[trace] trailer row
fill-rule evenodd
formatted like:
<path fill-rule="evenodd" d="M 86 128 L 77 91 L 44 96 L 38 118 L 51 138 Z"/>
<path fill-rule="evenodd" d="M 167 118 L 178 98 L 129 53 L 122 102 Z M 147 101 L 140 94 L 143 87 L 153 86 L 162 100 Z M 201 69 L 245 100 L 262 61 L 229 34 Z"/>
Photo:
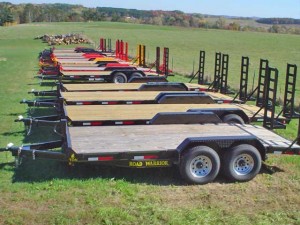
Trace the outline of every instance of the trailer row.
<path fill-rule="evenodd" d="M 164 49 L 163 65 L 160 67 L 160 48 L 157 48 L 156 70 L 152 70 L 151 68 L 146 68 L 145 63 L 141 64 L 143 66 L 137 65 L 131 65 L 124 61 L 111 57 L 106 57 L 106 55 L 102 53 L 93 54 L 89 53 L 89 55 L 77 53 L 59 53 L 54 48 L 41 54 L 40 65 L 42 67 L 39 72 L 41 75 L 37 76 L 43 80 L 67 80 L 92 81 L 99 82 L 103 81 L 117 83 L 126 83 L 135 78 L 145 78 L 149 77 L 152 79 L 161 75 L 168 76 L 169 69 L 168 68 L 169 52 L 168 47 Z M 146 62 L 144 58 L 142 62 Z"/>
<path fill-rule="evenodd" d="M 276 89 L 271 85 L 276 83 L 276 72 L 274 79 L 272 69 L 267 70 L 264 95 L 261 99 L 262 106 L 252 106 L 241 104 L 239 100 L 214 92 L 203 92 L 198 90 L 204 87 L 200 85 L 174 84 L 106 84 L 62 84 L 54 91 L 34 91 L 30 92 L 42 98 L 31 101 L 21 101 L 31 106 L 55 106 L 58 114 L 39 117 L 19 118 L 26 126 L 41 125 L 52 125 L 58 130 L 62 138 L 48 142 L 44 142 L 16 147 L 10 144 L 5 148 L 1 148 L 0 151 L 9 151 L 18 158 L 27 157 L 34 159 L 41 158 L 60 160 L 70 164 L 79 163 L 89 163 L 136 168 L 164 167 L 177 166 L 182 177 L 189 183 L 205 184 L 211 182 L 221 173 L 233 181 L 248 181 L 252 179 L 259 173 L 262 163 L 267 157 L 267 153 L 280 154 L 300 154 L 300 136 L 293 142 L 288 140 L 261 126 L 248 124 L 256 118 L 273 127 L 279 116 L 275 119 L 274 111 L 276 96 Z M 67 54 L 71 51 L 60 51 L 60 54 Z M 219 104 L 236 102 L 239 104 Z M 284 117 L 282 122 L 286 122 Z"/>

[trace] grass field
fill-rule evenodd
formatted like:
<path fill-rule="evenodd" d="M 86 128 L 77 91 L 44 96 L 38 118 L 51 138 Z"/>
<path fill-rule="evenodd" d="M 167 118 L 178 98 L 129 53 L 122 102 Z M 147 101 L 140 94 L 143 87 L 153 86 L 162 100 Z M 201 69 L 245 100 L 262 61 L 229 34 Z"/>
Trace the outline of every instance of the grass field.
<path fill-rule="evenodd" d="M 203 186 L 189 185 L 180 180 L 177 168 L 138 170 L 80 165 L 70 168 L 59 162 L 43 160 L 34 161 L 29 159 L 25 160 L 19 168 L 15 169 L 13 159 L 9 153 L 0 153 L 0 224 L 300 224 L 300 196 L 300 158 L 291 156 L 270 156 L 267 163 L 274 173 L 264 168 L 254 180 L 244 183 L 229 183 L 220 176 L 214 183 Z M 214 52 L 219 51 L 230 54 L 230 83 L 234 88 L 238 83 L 240 58 L 243 54 L 249 56 L 251 61 L 251 75 L 257 74 L 259 58 L 269 59 L 272 66 L 278 67 L 283 81 L 286 63 L 300 63 L 300 36 L 206 30 L 163 27 L 114 23 L 57 23 L 53 24 L 33 24 L 10 27 L 0 27 L 0 101 L 1 105 L 0 146 L 4 146 L 10 142 L 20 145 L 24 142 L 46 141 L 57 137 L 51 133 L 50 128 L 42 128 L 33 131 L 31 136 L 25 138 L 24 125 L 12 122 L 19 114 L 26 115 L 28 108 L 18 103 L 22 98 L 31 98 L 26 93 L 33 88 L 42 89 L 33 77 L 37 69 L 37 53 L 47 46 L 38 40 L 32 40 L 35 36 L 47 33 L 83 32 L 97 43 L 98 37 L 103 37 L 115 39 L 119 38 L 129 42 L 131 54 L 134 54 L 136 43 L 146 44 L 149 61 L 154 61 L 155 46 L 168 46 L 173 60 L 173 70 L 186 74 L 191 73 L 194 59 L 197 65 L 199 49 L 207 50 L 207 74 L 213 74 Z M 291 139 L 295 132 L 289 133 L 285 132 Z M 291 127 L 295 129 L 297 125 L 296 121 Z M 298 87 L 297 92 L 298 102 L 300 97 Z"/>

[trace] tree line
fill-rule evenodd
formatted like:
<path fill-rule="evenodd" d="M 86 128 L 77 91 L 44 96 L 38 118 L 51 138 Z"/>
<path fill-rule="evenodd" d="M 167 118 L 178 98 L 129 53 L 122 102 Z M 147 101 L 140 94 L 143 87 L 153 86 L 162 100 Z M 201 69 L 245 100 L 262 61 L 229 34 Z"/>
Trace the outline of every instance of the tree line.
<path fill-rule="evenodd" d="M 181 11 L 143 10 L 115 8 L 105 7 L 88 8 L 81 5 L 59 4 L 14 4 L 7 2 L 0 2 L 0 25 L 4 25 L 7 23 L 21 23 L 44 22 L 75 22 L 98 21 L 102 21 L 123 22 L 145 24 L 158 25 L 175 26 L 201 28 L 212 29 L 223 29 L 245 31 L 273 32 L 276 33 L 289 33 L 300 34 L 300 28 L 293 28 L 281 26 L 291 21 L 294 24 L 299 21 L 292 19 L 277 19 L 278 23 L 274 23 L 275 20 L 263 19 L 256 20 L 259 23 L 266 23 L 274 25 L 268 28 L 244 25 L 243 27 L 240 23 L 234 21 L 230 22 L 224 17 L 211 16 L 194 13 L 192 14 L 185 13 Z M 250 18 L 240 18 L 238 19 L 245 20 Z"/>
<path fill-rule="evenodd" d="M 275 25 L 282 24 L 287 25 L 294 24 L 298 24 L 299 26 L 300 22 L 300 19 L 286 18 L 263 18 L 256 20 L 256 22 L 264 24 L 270 24 Z"/>

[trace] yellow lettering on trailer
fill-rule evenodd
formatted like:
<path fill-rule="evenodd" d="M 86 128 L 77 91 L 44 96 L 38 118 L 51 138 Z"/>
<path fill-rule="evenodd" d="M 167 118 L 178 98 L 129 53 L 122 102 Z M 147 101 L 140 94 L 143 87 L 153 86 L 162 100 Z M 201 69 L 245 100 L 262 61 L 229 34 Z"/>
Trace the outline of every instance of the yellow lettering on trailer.
<path fill-rule="evenodd" d="M 146 167 L 150 167 L 161 166 L 169 166 L 169 161 L 164 161 L 166 160 L 160 161 L 162 160 L 158 160 L 154 161 L 146 161 L 145 164 Z"/>
<path fill-rule="evenodd" d="M 136 162 L 130 161 L 129 163 L 129 167 L 142 167 L 143 166 L 143 162 Z"/>

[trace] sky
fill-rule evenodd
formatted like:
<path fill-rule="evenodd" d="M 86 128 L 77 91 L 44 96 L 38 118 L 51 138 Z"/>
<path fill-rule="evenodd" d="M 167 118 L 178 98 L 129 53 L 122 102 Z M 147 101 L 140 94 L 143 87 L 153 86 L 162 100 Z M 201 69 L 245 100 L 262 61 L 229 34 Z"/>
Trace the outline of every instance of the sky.
<path fill-rule="evenodd" d="M 10 0 L 6 1 L 16 4 L 23 3 L 31 3 L 38 4 L 59 2 L 57 3 L 79 4 L 88 7 L 105 7 L 124 8 L 133 9 L 156 10 L 179 10 L 188 13 L 196 13 L 216 15 L 240 16 L 245 17 L 287 17 L 300 19 L 300 0 L 186 0 L 182 1 L 170 0 L 150 0 L 146 1 L 140 0 L 89 0 L 91 1 L 77 0 L 68 1 L 64 0 L 55 1 L 45 0 Z"/>

